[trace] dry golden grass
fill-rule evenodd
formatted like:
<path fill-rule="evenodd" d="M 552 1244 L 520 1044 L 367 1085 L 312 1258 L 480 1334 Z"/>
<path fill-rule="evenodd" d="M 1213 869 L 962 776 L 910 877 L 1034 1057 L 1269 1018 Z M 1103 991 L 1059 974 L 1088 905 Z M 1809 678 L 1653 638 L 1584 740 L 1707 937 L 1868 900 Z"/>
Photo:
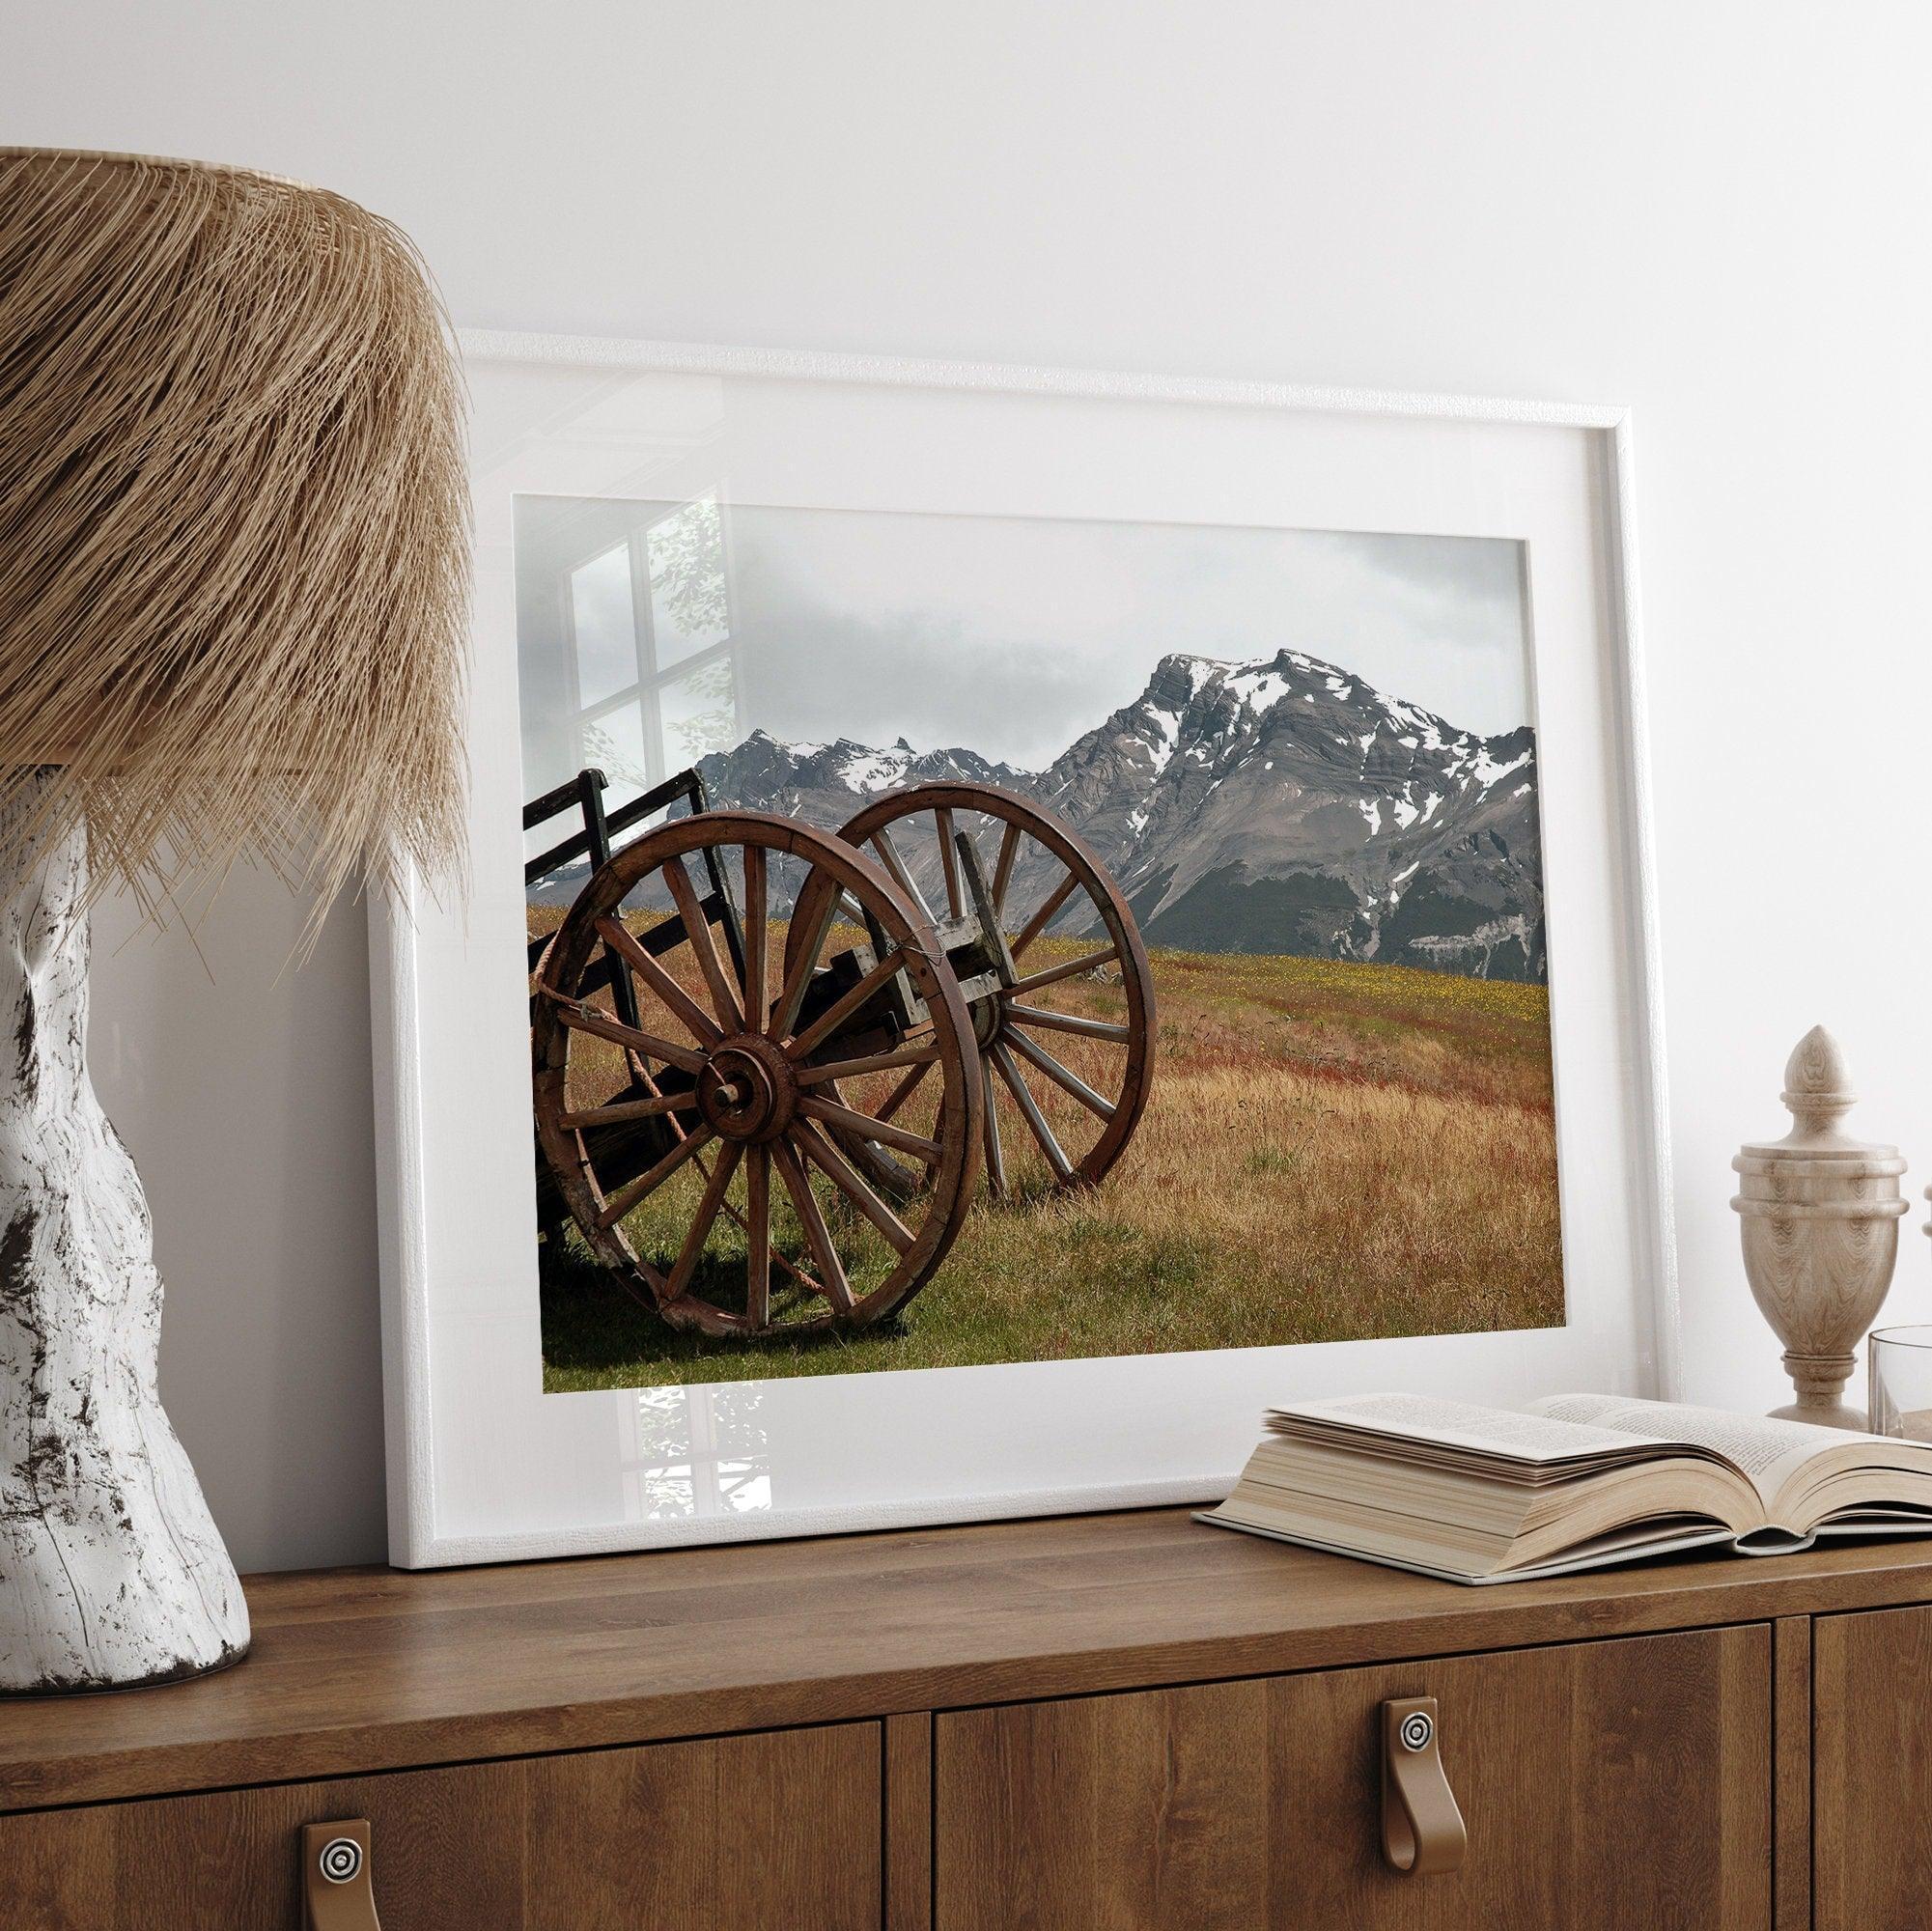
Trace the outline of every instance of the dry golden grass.
<path fill-rule="evenodd" d="M 1017 1115 L 1002 1111 L 1017 1201 L 978 1203 L 938 1273 L 891 1326 L 844 1338 L 732 1344 L 676 1334 L 590 1268 L 562 1259 L 547 1266 L 544 1319 L 546 1386 L 558 1389 L 1023 1360 L 1555 1325 L 1563 1313 L 1546 990 L 1391 967 L 1274 957 L 1155 953 L 1158 1039 L 1153 1095 L 1134 1141 L 1100 1188 L 1071 1195 L 1046 1192 L 1044 1161 L 1020 1149 Z M 626 1223 L 640 1251 L 669 1265 L 700 1183 L 693 1177 L 664 1189 Z M 1104 1092 L 1117 1079 L 1120 1048 L 1057 1034 L 1051 1049 Z M 1056 1132 L 1077 1154 L 1098 1131 L 1075 1102 L 1038 1078 L 1032 1082 Z M 1080 979 L 1058 989 L 1060 1009 L 1117 1019 L 1126 1009 L 1119 985 Z M 848 1215 L 838 1225 L 856 1287 L 883 1276 L 883 1247 Z M 722 1220 L 708 1251 L 707 1272 L 727 1279 L 743 1253 L 738 1231 Z M 1080 948 L 1043 940 L 1029 966 Z M 781 1215 L 777 1238 L 798 1251 L 798 1228 Z"/>

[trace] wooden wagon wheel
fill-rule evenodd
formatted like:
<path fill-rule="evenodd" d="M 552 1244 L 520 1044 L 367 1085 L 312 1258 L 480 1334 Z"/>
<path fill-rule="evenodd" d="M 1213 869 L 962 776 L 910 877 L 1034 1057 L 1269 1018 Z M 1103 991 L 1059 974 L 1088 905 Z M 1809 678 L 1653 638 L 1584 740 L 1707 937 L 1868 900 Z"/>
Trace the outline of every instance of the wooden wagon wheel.
<path fill-rule="evenodd" d="M 969 1018 L 933 933 L 880 867 L 831 836 L 764 813 L 714 812 L 671 823 L 624 849 L 592 876 L 563 920 L 539 970 L 532 1007 L 536 1135 L 585 1243 L 629 1289 L 673 1324 L 713 1334 L 787 1335 L 871 1324 L 917 1292 L 942 1260 L 970 1205 L 979 1168 L 981 1093 Z M 910 1196 L 888 1201 L 841 1153 L 834 1133 L 890 1145 L 920 1178 Z M 935 1079 L 942 1100 L 925 1133 L 882 1118 L 870 1096 L 894 1087 L 909 1068 Z M 615 1018 L 607 986 L 613 965 L 631 976 L 639 1021 L 631 1027 Z M 776 933 L 787 901 L 812 908 L 809 931 L 794 916 L 781 943 Z"/>
<path fill-rule="evenodd" d="M 848 843 L 874 854 L 916 910 L 932 916 L 965 987 L 982 1062 L 984 1152 L 989 1187 L 997 1198 L 1015 1189 L 1024 1147 L 1036 1148 L 1045 1182 L 1061 1189 L 1094 1184 L 1115 1163 L 1139 1122 L 1152 1083 L 1156 1005 L 1150 968 L 1132 912 L 1086 842 L 1030 800 L 997 787 L 940 783 L 887 793 L 852 818 L 839 832 Z M 867 1169 L 883 1182 L 894 1157 L 875 1146 Z"/>

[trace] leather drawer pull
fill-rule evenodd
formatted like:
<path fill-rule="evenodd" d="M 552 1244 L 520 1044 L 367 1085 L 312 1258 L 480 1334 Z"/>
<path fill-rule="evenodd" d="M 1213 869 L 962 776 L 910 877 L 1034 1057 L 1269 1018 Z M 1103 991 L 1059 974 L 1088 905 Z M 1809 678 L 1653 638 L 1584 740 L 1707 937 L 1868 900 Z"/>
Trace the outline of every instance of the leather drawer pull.
<path fill-rule="evenodd" d="M 1453 1870 L 1463 1863 L 1468 1831 L 1438 1753 L 1438 1703 L 1432 1696 L 1386 1701 L 1382 1706 L 1382 1840 L 1385 1859 L 1396 1871 L 1419 1876 Z"/>
<path fill-rule="evenodd" d="M 305 1826 L 301 1834 L 305 1907 L 305 1931 L 380 1931 L 374 1899 L 370 1869 L 371 1827 L 367 1819 Z"/>

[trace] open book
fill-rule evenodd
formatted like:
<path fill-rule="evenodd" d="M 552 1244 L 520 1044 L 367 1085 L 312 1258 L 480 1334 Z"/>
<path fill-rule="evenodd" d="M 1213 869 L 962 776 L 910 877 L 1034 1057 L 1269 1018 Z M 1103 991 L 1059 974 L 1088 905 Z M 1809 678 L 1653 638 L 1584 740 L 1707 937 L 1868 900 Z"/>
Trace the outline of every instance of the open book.
<path fill-rule="evenodd" d="M 1332 1399 L 1269 1412 L 1267 1436 L 1227 1499 L 1199 1520 L 1474 1584 L 1554 1575 L 1713 1544 L 1758 1555 L 1806 1548 L 1821 1535 L 1932 1534 L 1932 1444 L 1669 1403 L 1583 1393 L 1550 1397 L 1521 1412 L 1393 1393 Z"/>

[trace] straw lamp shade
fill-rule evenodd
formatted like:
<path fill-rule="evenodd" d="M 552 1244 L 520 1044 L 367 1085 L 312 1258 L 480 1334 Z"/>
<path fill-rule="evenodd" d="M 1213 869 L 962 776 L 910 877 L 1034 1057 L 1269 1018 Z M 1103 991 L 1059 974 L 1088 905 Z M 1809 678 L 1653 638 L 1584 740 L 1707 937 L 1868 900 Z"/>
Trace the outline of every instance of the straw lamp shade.
<path fill-rule="evenodd" d="M 259 173 L 148 157 L 0 148 L 0 1692 L 98 1687 L 193 1674 L 241 1655 L 248 1622 L 233 1569 L 154 1388 L 160 1294 L 138 1178 L 94 1098 L 84 1064 L 88 905 L 104 883 L 127 885 L 160 917 L 248 856 L 314 889 L 317 916 L 343 886 L 411 865 L 433 882 L 462 880 L 462 707 L 468 556 L 461 387 L 438 301 L 411 245 L 393 226 L 335 195 Z"/>

